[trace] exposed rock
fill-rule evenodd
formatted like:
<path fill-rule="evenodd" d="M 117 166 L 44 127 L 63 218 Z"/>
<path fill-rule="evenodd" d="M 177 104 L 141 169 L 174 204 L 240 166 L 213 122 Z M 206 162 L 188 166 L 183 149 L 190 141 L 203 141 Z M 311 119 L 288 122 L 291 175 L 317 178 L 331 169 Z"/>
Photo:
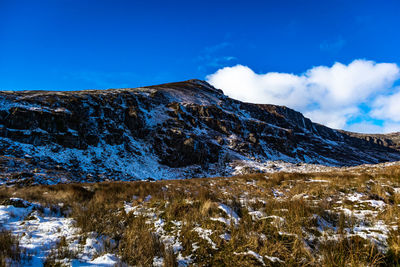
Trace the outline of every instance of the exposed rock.
<path fill-rule="evenodd" d="M 263 162 L 270 160 L 281 160 L 342 166 L 400 160 L 400 135 L 365 135 L 334 130 L 312 122 L 300 113 L 283 106 L 250 104 L 231 99 L 204 81 L 190 80 L 189 81 L 139 88 L 61 92 L 33 91 L 0 92 L 0 165 L 3 181 L 31 178 L 45 182 L 49 180 L 55 183 L 73 180 L 95 181 L 107 179 L 117 179 L 124 180 L 154 178 L 180 178 L 196 176 L 228 175 L 232 173 L 231 163 L 236 160 L 249 160 Z M 23 177 L 10 175 L 17 172 L 34 173 Z"/>

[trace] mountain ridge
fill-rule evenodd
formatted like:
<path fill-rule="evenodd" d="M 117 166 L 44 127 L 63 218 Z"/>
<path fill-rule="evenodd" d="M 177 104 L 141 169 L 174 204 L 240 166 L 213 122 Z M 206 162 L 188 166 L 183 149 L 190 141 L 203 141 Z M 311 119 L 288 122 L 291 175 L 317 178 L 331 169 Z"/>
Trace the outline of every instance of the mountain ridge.
<path fill-rule="evenodd" d="M 183 178 L 207 176 L 227 176 L 237 173 L 238 166 L 249 166 L 256 171 L 269 162 L 279 160 L 295 163 L 320 164 L 334 166 L 350 166 L 400 160 L 399 142 L 396 134 L 379 136 L 365 135 L 337 130 L 315 123 L 295 110 L 283 106 L 247 103 L 232 99 L 204 81 L 194 79 L 187 81 L 135 88 L 73 91 L 0 91 L 0 166 L 4 172 L 0 175 L 0 182 L 55 183 L 73 181 L 131 180 L 151 178 Z M 22 166 L 19 171 L 16 166 Z"/>

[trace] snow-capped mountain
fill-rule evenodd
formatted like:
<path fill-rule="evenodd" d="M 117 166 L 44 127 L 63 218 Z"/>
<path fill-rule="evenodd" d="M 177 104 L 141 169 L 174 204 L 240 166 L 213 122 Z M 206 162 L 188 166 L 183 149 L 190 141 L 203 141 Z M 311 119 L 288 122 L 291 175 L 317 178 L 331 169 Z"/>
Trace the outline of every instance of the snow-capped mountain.
<path fill-rule="evenodd" d="M 0 92 L 0 182 L 51 183 L 74 181 L 97 181 L 109 179 L 119 180 L 177 178 L 228 175 L 234 174 L 237 166 L 260 166 L 270 161 L 280 160 L 293 163 L 307 163 L 340 166 L 400 160 L 399 135 L 363 135 L 335 130 L 312 122 L 300 113 L 283 106 L 244 103 L 230 98 L 206 82 L 198 80 L 187 81 L 138 88 L 58 92 L 54 91 L 34 91 Z"/>

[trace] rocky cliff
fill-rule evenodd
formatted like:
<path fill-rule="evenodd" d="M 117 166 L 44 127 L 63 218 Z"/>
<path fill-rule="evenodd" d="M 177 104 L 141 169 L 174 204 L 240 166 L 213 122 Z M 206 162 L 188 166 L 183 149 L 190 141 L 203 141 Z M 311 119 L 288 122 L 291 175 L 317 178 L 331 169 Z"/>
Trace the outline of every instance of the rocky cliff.
<path fill-rule="evenodd" d="M 384 135 L 371 137 L 334 130 L 312 122 L 300 113 L 282 106 L 245 103 L 226 97 L 223 92 L 200 80 L 189 81 L 139 88 L 61 92 L 47 91 L 32 91 L 0 92 L 0 182 L 53 183 L 72 181 L 95 181 L 111 179 L 119 180 L 177 178 L 233 174 L 237 162 L 253 164 L 276 160 L 344 166 L 400 160 L 399 146 L 386 141 Z"/>
<path fill-rule="evenodd" d="M 371 143 L 377 144 L 383 146 L 398 150 L 400 150 L 400 132 L 385 134 L 366 134 L 343 131 L 342 132 L 350 136 L 358 138 L 363 139 Z"/>

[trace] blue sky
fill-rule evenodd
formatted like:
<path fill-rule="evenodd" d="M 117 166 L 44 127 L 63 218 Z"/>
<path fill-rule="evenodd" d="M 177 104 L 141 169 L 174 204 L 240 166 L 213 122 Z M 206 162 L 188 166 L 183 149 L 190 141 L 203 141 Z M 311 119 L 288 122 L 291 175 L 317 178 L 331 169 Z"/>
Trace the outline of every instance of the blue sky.
<path fill-rule="evenodd" d="M 393 63 L 400 66 L 400 37 L 398 33 L 400 5 L 399 1 L 309 1 L 305 0 L 289 1 L 144 1 L 61 0 L 37 1 L 0 0 L 0 90 L 75 90 L 93 88 L 107 88 L 134 87 L 195 78 L 205 79 L 225 67 L 245 66 L 258 74 L 276 72 L 301 75 L 316 66 L 332 67 L 335 61 L 347 65 L 358 59 L 369 60 L 379 63 Z M 372 125 L 382 126 L 389 119 L 381 117 L 373 117 L 369 115 L 374 99 L 366 99 L 357 104 L 364 113 L 352 117 L 338 127 L 349 129 L 352 124 L 367 121 Z M 384 85 L 393 91 L 382 91 L 385 96 L 396 93 L 393 85 Z M 374 131 L 385 131 L 382 127 Z M 394 78 L 393 83 L 397 84 L 398 80 Z"/>

